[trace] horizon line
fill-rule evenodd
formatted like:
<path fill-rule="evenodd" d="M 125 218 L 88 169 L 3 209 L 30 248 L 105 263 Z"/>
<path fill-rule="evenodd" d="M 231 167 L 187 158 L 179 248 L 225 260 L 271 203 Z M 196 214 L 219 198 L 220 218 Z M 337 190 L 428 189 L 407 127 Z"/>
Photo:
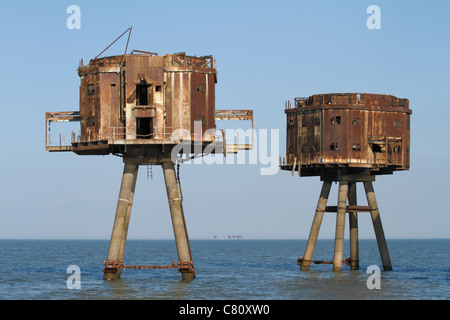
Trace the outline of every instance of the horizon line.
<path fill-rule="evenodd" d="M 220 241 L 225 240 L 233 240 L 237 241 L 246 240 L 284 240 L 307 241 L 308 238 L 249 238 L 234 238 L 222 237 L 220 238 L 190 238 L 189 240 L 199 241 L 208 240 Z M 101 241 L 110 241 L 110 238 L 0 238 L 0 240 L 87 240 L 92 241 L 96 240 Z M 386 241 L 393 240 L 450 240 L 450 237 L 447 238 L 443 237 L 428 237 L 414 238 L 403 237 L 399 238 L 390 238 Z M 134 240 L 143 241 L 175 241 L 175 238 L 130 238 L 126 241 L 136 241 Z M 359 240 L 376 240 L 376 238 L 359 238 Z M 317 240 L 336 240 L 333 238 L 323 238 Z M 350 239 L 344 239 L 345 242 Z"/>

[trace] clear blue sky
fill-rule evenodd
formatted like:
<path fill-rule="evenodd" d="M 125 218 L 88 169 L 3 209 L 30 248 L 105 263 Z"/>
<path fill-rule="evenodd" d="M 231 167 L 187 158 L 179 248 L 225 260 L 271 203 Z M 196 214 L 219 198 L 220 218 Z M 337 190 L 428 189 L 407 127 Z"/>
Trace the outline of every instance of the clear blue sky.
<path fill-rule="evenodd" d="M 44 148 L 44 115 L 46 111 L 77 111 L 79 78 L 76 72 L 79 60 L 93 58 L 128 27 L 134 26 L 129 49 L 154 51 L 163 54 L 183 51 L 192 55 L 214 55 L 219 73 L 216 89 L 216 108 L 254 109 L 256 129 L 280 129 L 280 155 L 284 157 L 285 125 L 284 101 L 295 97 L 330 92 L 365 92 L 387 94 L 409 99 L 413 114 L 411 120 L 411 171 L 378 178 L 374 185 L 387 238 L 450 238 L 449 192 L 448 188 L 450 148 L 449 120 L 450 48 L 450 1 L 209 1 L 2 1 L 0 5 L 1 72 L 0 87 L 2 118 L 0 137 L 2 147 L 0 195 L 0 238 L 110 238 L 123 166 L 121 159 L 113 156 L 84 157 L 69 153 L 47 153 Z M 189 234 L 192 239 L 242 235 L 246 238 L 307 238 L 321 186 L 319 178 L 297 178 L 284 171 L 272 176 L 261 176 L 258 165 L 188 165 L 181 168 L 184 205 Z M 154 166 L 154 180 L 147 180 L 145 167 L 141 167 L 130 225 L 129 238 L 172 239 L 173 235 L 161 169 Z M 77 4 L 81 10 L 81 30 L 69 30 L 66 26 L 67 6 Z M 374 3 L 381 8 L 381 30 L 368 30 L 366 8 Z M 331 214 L 324 217 L 320 238 L 334 238 L 335 216 Z M 360 213 L 360 237 L 374 238 L 369 214 Z M 123 53 L 125 43 L 123 39 L 108 51 L 110 55 Z M 334 184 L 330 204 L 335 205 L 337 188 Z M 366 203 L 360 187 L 360 203 Z"/>

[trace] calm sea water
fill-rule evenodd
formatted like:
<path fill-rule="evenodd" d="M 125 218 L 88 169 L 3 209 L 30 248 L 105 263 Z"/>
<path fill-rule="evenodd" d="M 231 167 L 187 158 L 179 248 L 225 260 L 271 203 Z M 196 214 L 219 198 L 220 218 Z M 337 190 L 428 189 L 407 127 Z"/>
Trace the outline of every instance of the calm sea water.
<path fill-rule="evenodd" d="M 102 268 L 107 253 L 109 241 L 105 240 L 0 240 L 0 299 L 26 300 L 43 299 L 137 299 L 242 300 L 345 299 L 408 300 L 412 299 L 435 300 L 450 300 L 450 240 L 387 240 L 394 271 L 381 272 L 380 289 L 368 290 L 366 282 L 370 274 L 366 272 L 370 265 L 381 265 L 376 240 L 360 240 L 360 270 L 352 271 L 344 264 L 342 273 L 332 272 L 332 265 L 312 265 L 309 272 L 301 272 L 296 264 L 298 257 L 303 256 L 306 240 L 241 240 L 191 240 L 197 278 L 191 282 L 182 281 L 177 269 L 161 270 L 136 270 L 126 269 L 118 281 L 102 281 Z M 177 259 L 175 242 L 171 240 L 128 240 L 124 263 L 137 265 L 168 264 Z M 330 240 L 319 240 L 314 255 L 315 260 L 332 260 L 334 242 Z M 67 280 L 71 273 L 66 273 L 69 265 L 78 265 L 81 271 L 81 289 L 68 289 Z M 350 255 L 344 251 L 344 258 Z M 349 249 L 346 241 L 345 248 Z"/>

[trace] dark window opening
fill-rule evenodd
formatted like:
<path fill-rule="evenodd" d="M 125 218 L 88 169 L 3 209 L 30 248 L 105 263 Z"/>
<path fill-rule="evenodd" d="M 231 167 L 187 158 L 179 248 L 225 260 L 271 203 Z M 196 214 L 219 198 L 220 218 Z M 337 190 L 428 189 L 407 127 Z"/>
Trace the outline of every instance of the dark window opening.
<path fill-rule="evenodd" d="M 293 119 L 289 119 L 289 126 L 290 128 L 294 128 L 294 120 Z"/>
<path fill-rule="evenodd" d="M 401 153 L 401 147 L 399 146 L 394 146 L 393 148 L 393 152 L 397 153 Z"/>
<path fill-rule="evenodd" d="M 360 144 L 353 144 L 352 146 L 352 150 L 355 151 L 360 151 L 361 149 Z"/>
<path fill-rule="evenodd" d="M 333 117 L 330 119 L 330 123 L 334 125 L 341 124 L 341 116 L 335 116 L 337 117 Z"/>
<path fill-rule="evenodd" d="M 352 123 L 353 125 L 357 125 L 360 126 L 361 124 L 361 119 L 358 117 L 352 119 Z"/>
<path fill-rule="evenodd" d="M 306 118 L 302 118 L 302 127 L 307 127 L 307 125 L 308 123 Z"/>
<path fill-rule="evenodd" d="M 156 86 L 155 89 L 156 93 L 157 92 L 161 91 L 161 86 Z"/>
<path fill-rule="evenodd" d="M 112 82 L 111 87 L 115 87 L 116 85 L 117 84 L 113 83 Z"/>
<path fill-rule="evenodd" d="M 143 84 L 140 84 L 136 85 L 136 105 L 142 105 L 144 106 L 149 105 L 149 94 L 151 90 L 149 90 L 150 86 L 151 85 Z"/>
<path fill-rule="evenodd" d="M 382 146 L 378 144 L 372 144 L 372 148 L 371 146 L 372 152 L 377 153 L 383 152 L 382 151 Z"/>
<path fill-rule="evenodd" d="M 205 93 L 207 88 L 205 84 L 198 84 L 197 87 L 197 92 L 200 92 Z"/>
<path fill-rule="evenodd" d="M 95 122 L 94 118 L 87 118 L 86 125 L 89 126 L 95 126 Z"/>
<path fill-rule="evenodd" d="M 320 117 L 315 117 L 314 120 L 314 125 L 316 126 L 320 126 Z"/>
<path fill-rule="evenodd" d="M 152 139 L 153 137 L 153 118 L 147 117 L 149 118 L 136 118 L 136 135 L 138 139 Z"/>
<path fill-rule="evenodd" d="M 393 125 L 395 127 L 401 127 L 402 125 L 402 124 L 401 120 L 394 120 Z"/>
<path fill-rule="evenodd" d="M 330 150 L 332 151 L 336 151 L 340 150 L 340 147 L 338 143 L 332 143 L 330 146 Z"/>
<path fill-rule="evenodd" d="M 95 92 L 95 85 L 93 84 L 88 84 L 87 89 L 87 94 L 89 95 L 93 95 Z"/>

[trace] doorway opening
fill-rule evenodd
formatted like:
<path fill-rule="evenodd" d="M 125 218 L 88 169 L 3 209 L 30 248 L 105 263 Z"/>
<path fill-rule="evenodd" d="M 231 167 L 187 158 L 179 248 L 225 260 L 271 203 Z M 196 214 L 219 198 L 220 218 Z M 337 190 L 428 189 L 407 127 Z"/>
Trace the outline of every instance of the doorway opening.
<path fill-rule="evenodd" d="M 140 118 L 136 118 L 136 135 L 138 139 L 152 139 L 153 137 L 153 118 L 151 117 L 144 117 Z"/>

